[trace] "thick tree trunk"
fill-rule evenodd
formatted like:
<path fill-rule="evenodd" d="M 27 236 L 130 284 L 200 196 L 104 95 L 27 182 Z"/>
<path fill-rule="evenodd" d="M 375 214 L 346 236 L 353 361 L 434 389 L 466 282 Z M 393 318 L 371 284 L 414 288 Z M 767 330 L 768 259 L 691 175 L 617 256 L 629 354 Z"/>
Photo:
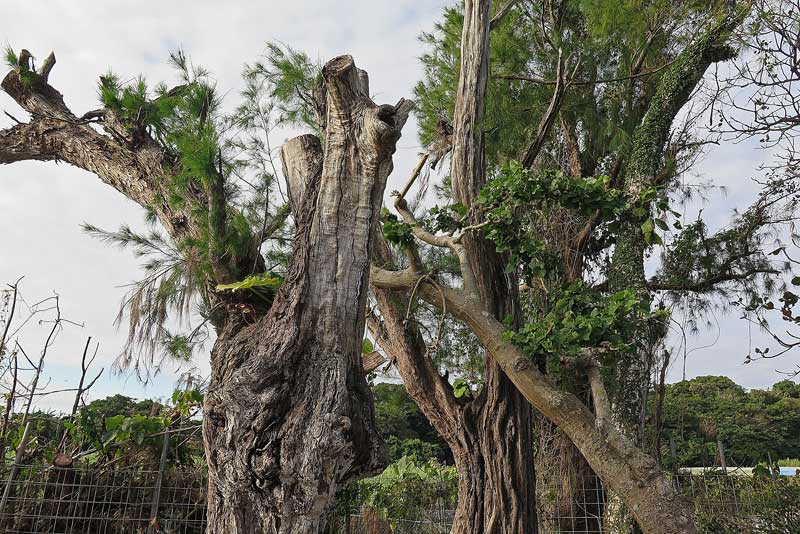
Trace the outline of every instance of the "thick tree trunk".
<path fill-rule="evenodd" d="M 205 408 L 204 433 L 209 469 L 209 534 L 322 533 L 338 486 L 354 478 L 376 472 L 382 466 L 384 450 L 374 426 L 370 393 L 361 372 L 360 350 L 364 327 L 367 274 L 372 233 L 391 166 L 391 156 L 410 107 L 404 100 L 396 106 L 377 106 L 370 101 L 366 73 L 357 69 L 348 55 L 331 60 L 323 69 L 327 101 L 324 150 L 315 136 L 302 136 L 287 143 L 282 154 L 295 210 L 297 232 L 292 265 L 268 315 L 251 321 L 231 311 L 212 353 L 212 377 Z"/>
<path fill-rule="evenodd" d="M 731 32 L 743 21 L 749 10 L 749 3 L 723 12 L 710 28 L 681 53 L 663 76 L 641 123 L 635 131 L 628 165 L 624 173 L 624 188 L 631 198 L 637 198 L 650 187 L 663 186 L 656 181 L 662 161 L 662 154 L 673 120 L 689 99 L 710 65 L 734 57 L 736 52 L 729 44 Z M 653 351 L 662 341 L 667 330 L 652 320 L 634 341 L 638 349 L 634 355 L 620 361 L 614 370 L 614 379 L 610 389 L 614 407 L 614 420 L 619 430 L 643 446 L 644 426 L 647 398 L 653 366 Z M 645 274 L 646 251 L 649 247 L 639 222 L 626 222 L 619 233 L 615 246 L 608 276 L 609 287 L 612 291 L 631 290 L 637 291 L 645 302 L 652 301 Z M 636 530 L 628 513 L 620 502 L 621 495 L 612 495 L 605 522 L 623 533 Z"/>
<path fill-rule="evenodd" d="M 371 322 L 370 328 L 379 340 L 380 345 L 395 362 L 409 393 L 432 425 L 452 449 L 459 477 L 458 502 L 452 529 L 453 534 L 487 533 L 492 534 L 535 533 L 537 526 L 534 493 L 535 484 L 532 441 L 531 407 L 495 363 L 489 361 L 484 389 L 477 399 L 469 401 L 454 398 L 450 384 L 438 372 L 426 353 L 424 343 L 415 327 L 405 325 L 401 304 L 408 301 L 408 293 L 373 288 L 382 320 Z M 384 265 L 392 260 L 384 244 L 376 246 L 380 258 L 375 259 Z"/>
<path fill-rule="evenodd" d="M 537 532 L 532 429 L 532 409 L 495 361 L 487 356 L 485 366 L 485 383 L 478 398 L 467 407 L 463 443 L 453 449 L 459 471 L 459 504 L 452 532 L 458 534 L 478 531 L 492 533 Z M 489 51 L 491 0 L 466 0 L 464 6 L 464 23 L 462 33 L 462 52 L 458 90 L 454 113 L 453 154 L 451 176 L 455 200 L 466 206 L 473 206 L 486 180 L 483 122 L 489 69 Z M 494 244 L 480 237 L 466 236 L 464 245 L 477 290 L 485 310 L 497 319 L 514 318 L 515 327 L 519 325 L 520 316 L 516 278 L 506 272 L 507 259 L 496 252 Z"/>
<path fill-rule="evenodd" d="M 459 499 L 452 530 L 452 534 L 464 534 L 479 532 L 490 534 L 535 533 L 537 528 L 531 411 L 530 406 L 495 363 L 488 361 L 485 386 L 480 397 L 473 402 L 477 406 L 467 406 L 464 416 L 473 420 L 465 421 L 456 446 L 451 446 L 459 476 Z"/>

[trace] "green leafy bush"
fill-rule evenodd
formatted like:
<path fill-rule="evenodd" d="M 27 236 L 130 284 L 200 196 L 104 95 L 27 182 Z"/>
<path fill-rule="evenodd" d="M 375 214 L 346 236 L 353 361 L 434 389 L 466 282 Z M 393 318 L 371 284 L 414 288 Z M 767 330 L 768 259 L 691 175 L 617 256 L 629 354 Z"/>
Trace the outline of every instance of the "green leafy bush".
<path fill-rule="evenodd" d="M 458 476 L 455 467 L 443 466 L 435 461 L 419 462 L 410 457 L 403 457 L 389 466 L 385 471 L 378 476 L 358 481 L 348 486 L 337 495 L 337 512 L 342 515 L 357 513 L 364 507 L 368 507 L 377 513 L 381 518 L 389 520 L 392 527 L 392 520 L 419 520 L 420 514 L 430 509 L 437 503 L 448 508 L 454 507 L 456 501 Z"/>

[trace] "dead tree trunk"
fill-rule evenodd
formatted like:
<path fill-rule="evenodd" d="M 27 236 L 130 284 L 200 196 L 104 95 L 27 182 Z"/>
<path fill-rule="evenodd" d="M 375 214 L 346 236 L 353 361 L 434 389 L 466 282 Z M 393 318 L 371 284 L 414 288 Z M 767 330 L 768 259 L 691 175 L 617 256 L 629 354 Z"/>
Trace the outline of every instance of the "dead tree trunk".
<path fill-rule="evenodd" d="M 289 182 L 297 231 L 293 258 L 285 281 L 268 311 L 242 312 L 243 308 L 212 291 L 218 337 L 212 352 L 212 377 L 205 408 L 204 435 L 209 467 L 209 534 L 322 533 L 338 487 L 355 478 L 378 471 L 384 460 L 383 445 L 374 427 L 371 397 L 361 370 L 360 348 L 363 334 L 371 240 L 396 144 L 412 104 L 402 99 L 396 106 L 377 106 L 370 100 L 367 74 L 356 67 L 351 56 L 341 56 L 325 64 L 320 104 L 323 110 L 325 142 L 309 135 L 293 139 L 283 147 L 284 168 Z M 4 78 L 2 86 L 31 116 L 31 120 L 0 131 L 0 164 L 25 160 L 64 161 L 98 175 L 105 182 L 153 212 L 177 244 L 210 230 L 213 238 L 222 237 L 227 210 L 210 210 L 225 201 L 223 188 L 193 191 L 192 202 L 184 206 L 168 203 L 169 174 L 180 172 L 180 163 L 166 158 L 163 149 L 140 127 L 130 139 L 110 110 L 97 110 L 78 118 L 67 108 L 62 97 L 47 81 L 56 58 L 51 54 L 38 71 L 33 71 L 30 53 L 22 51 L 18 66 Z M 213 270 L 207 286 L 229 282 L 218 277 L 241 275 L 222 247 L 208 247 Z M 224 219 L 195 217 L 200 206 Z M 238 264 L 264 265 L 257 254 Z"/>
<path fill-rule="evenodd" d="M 366 73 L 356 68 L 349 55 L 331 60 L 323 69 L 327 98 L 324 148 L 316 137 L 308 135 L 290 140 L 281 151 L 297 220 L 294 259 L 287 277 L 268 315 L 249 326 L 233 320 L 222 332 L 212 354 L 212 381 L 207 397 L 204 431 L 210 478 L 209 505 L 209 533 L 322 533 L 338 487 L 348 480 L 376 472 L 382 466 L 383 446 L 374 428 L 370 393 L 361 372 L 360 349 L 363 332 L 371 235 L 378 213 L 395 146 L 410 107 L 404 100 L 396 106 L 377 106 L 370 100 Z"/>

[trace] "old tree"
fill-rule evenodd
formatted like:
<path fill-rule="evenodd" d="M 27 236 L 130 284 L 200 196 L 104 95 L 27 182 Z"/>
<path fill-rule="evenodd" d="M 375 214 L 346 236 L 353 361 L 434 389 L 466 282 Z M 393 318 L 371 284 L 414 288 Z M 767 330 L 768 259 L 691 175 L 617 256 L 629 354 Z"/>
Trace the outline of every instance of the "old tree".
<path fill-rule="evenodd" d="M 649 249 L 664 244 L 658 233 L 676 179 L 702 144 L 672 126 L 710 66 L 736 57 L 735 35 L 750 15 L 750 3 L 725 2 L 680 6 L 655 1 L 647 10 L 626 1 L 608 3 L 630 23 L 626 33 L 614 28 L 601 1 L 513 2 L 493 7 L 489 0 L 468 0 L 450 11 L 428 42 L 435 50 L 426 58 L 426 79 L 417 90 L 422 135 L 429 148 L 390 212 L 381 208 L 396 142 L 413 105 L 408 101 L 379 106 L 370 99 L 368 76 L 346 55 L 317 68 L 301 54 L 272 47 L 270 65 L 248 69 L 248 102 L 226 117 L 207 75 L 178 52 L 172 58 L 183 78 L 181 86 L 148 88 L 144 80 L 124 85 L 112 74 L 100 77 L 101 108 L 77 115 L 48 80 L 56 58 L 51 54 L 37 66 L 28 50 L 7 53 L 11 68 L 1 86 L 30 116 L 0 132 L 0 164 L 28 160 L 65 162 L 88 171 L 141 206 L 163 232 L 140 236 L 126 229 L 103 237 L 163 256 L 146 265 L 149 275 L 130 298 L 131 347 L 150 355 L 161 349 L 185 355 L 195 338 L 166 333 L 164 320 L 196 298 L 217 336 L 211 355 L 212 376 L 205 404 L 204 435 L 209 468 L 209 533 L 324 532 L 337 490 L 350 480 L 379 471 L 385 459 L 360 358 L 365 327 L 398 369 L 411 396 L 451 448 L 459 473 L 459 504 L 452 532 L 536 532 L 534 437 L 534 427 L 563 441 L 561 462 L 596 474 L 646 533 L 696 533 L 691 513 L 648 450 L 638 429 L 667 315 L 654 301 L 655 292 L 700 294 L 778 274 L 761 251 L 761 230 L 773 223 L 772 211 L 784 198 L 764 197 L 723 235 L 709 235 L 697 224 L 679 234 L 664 251 L 664 266 L 654 279 L 644 276 Z M 481 350 L 480 383 L 459 386 L 460 394 L 432 357 L 452 324 Z M 275 110 L 315 132 L 289 140 L 279 151 L 288 193 L 282 206 L 270 198 L 277 169 L 267 172 L 269 112 Z M 406 197 L 425 167 L 451 158 L 444 205 L 420 214 Z M 238 183 L 253 167 L 262 181 L 245 194 Z M 290 251 L 269 244 L 286 238 L 287 227 L 294 239 Z M 265 109 L 259 99 L 265 89 L 274 102 Z M 715 256 L 697 243 L 715 242 Z M 705 250 L 705 260 L 687 261 Z"/>
<path fill-rule="evenodd" d="M 716 235 L 709 233 L 702 219 L 682 227 L 670 202 L 706 141 L 695 132 L 696 122 L 708 109 L 689 109 L 684 119 L 678 115 L 695 97 L 710 66 L 734 60 L 748 33 L 767 20 L 782 20 L 765 4 L 699 4 L 604 2 L 516 2 L 493 8 L 477 1 L 447 10 L 435 33 L 424 36 L 432 51 L 423 58 L 427 74 L 417 91 L 423 138 L 431 147 L 419 165 L 452 149 L 451 190 L 441 194 L 446 203 L 420 216 L 409 207 L 407 185 L 395 198 L 396 217 L 386 220 L 387 238 L 404 251 L 404 259 L 378 252 L 372 280 L 380 316 L 367 322 L 396 365 L 411 395 L 452 449 L 459 472 L 459 501 L 454 532 L 534 531 L 536 519 L 529 507 L 534 467 L 523 455 L 530 449 L 525 421 L 539 418 L 516 400 L 520 393 L 556 427 L 537 424 L 539 450 L 544 440 L 557 453 L 536 459 L 537 478 L 562 477 L 554 482 L 567 494 L 593 482 L 596 472 L 613 494 L 607 506 L 591 511 L 602 524 L 584 524 L 586 530 L 626 531 L 631 526 L 617 503 L 624 502 L 645 532 L 695 532 L 692 518 L 657 467 L 659 447 L 645 441 L 645 416 L 652 375 L 661 376 L 655 403 L 662 401 L 664 373 L 671 360 L 663 348 L 669 306 L 702 316 L 703 310 L 737 296 L 771 289 L 785 262 L 769 260 L 768 229 L 791 220 L 796 198 L 782 177 Z M 487 351 L 485 367 L 470 395 L 454 394 L 448 379 L 428 356 L 442 343 L 434 321 L 427 319 L 435 334 L 426 335 L 409 321 L 409 307 L 423 324 L 433 308 L 457 317 Z M 778 82 L 785 86 L 793 81 L 791 36 L 783 43 L 788 59 Z M 656 276 L 647 277 L 645 268 L 652 250 L 661 251 Z M 747 58 L 753 74 L 768 54 Z"/>
<path fill-rule="evenodd" d="M 375 472 L 383 463 L 383 445 L 375 433 L 371 397 L 359 365 L 371 241 L 395 145 L 411 107 L 408 101 L 378 107 L 369 97 L 368 77 L 347 55 L 326 63 L 317 97 L 325 140 L 308 134 L 289 141 L 282 151 L 296 228 L 292 259 L 273 302 L 216 289 L 267 269 L 259 251 L 269 220 L 253 229 L 243 212 L 228 200 L 231 193 L 214 112 L 213 88 L 194 77 L 181 54 L 175 57 L 187 73 L 186 84 L 149 98 L 136 88 L 121 88 L 111 76 L 100 81 L 105 107 L 77 116 L 47 80 L 56 60 L 52 54 L 35 70 L 31 55 L 25 50 L 11 58 L 15 68 L 3 79 L 2 88 L 30 114 L 30 119 L 0 133 L 0 161 L 6 164 L 24 160 L 63 161 L 89 171 L 152 213 L 164 228 L 186 268 L 181 273 L 201 294 L 218 337 L 212 352 L 212 379 L 206 398 L 204 432 L 209 470 L 209 532 L 320 532 L 323 528 L 337 488 L 352 478 Z"/>

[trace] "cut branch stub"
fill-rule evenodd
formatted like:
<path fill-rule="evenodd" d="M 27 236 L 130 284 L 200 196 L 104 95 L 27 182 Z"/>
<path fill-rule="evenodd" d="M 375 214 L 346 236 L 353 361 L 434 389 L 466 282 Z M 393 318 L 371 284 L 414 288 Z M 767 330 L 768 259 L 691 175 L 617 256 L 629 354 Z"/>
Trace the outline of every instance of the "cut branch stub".
<path fill-rule="evenodd" d="M 0 85 L 20 106 L 34 116 L 72 120 L 76 119 L 65 104 L 61 93 L 48 84 L 49 75 L 56 62 L 55 56 L 52 51 L 46 59 L 39 72 L 33 71 L 31 63 L 32 56 L 27 50 L 23 49 L 18 56 L 18 67 L 8 72 Z"/>
<path fill-rule="evenodd" d="M 308 134 L 293 138 L 284 144 L 281 149 L 282 170 L 287 182 L 290 208 L 295 215 L 301 210 L 304 197 L 308 182 L 318 177 L 322 170 L 322 147 L 318 137 Z"/>

